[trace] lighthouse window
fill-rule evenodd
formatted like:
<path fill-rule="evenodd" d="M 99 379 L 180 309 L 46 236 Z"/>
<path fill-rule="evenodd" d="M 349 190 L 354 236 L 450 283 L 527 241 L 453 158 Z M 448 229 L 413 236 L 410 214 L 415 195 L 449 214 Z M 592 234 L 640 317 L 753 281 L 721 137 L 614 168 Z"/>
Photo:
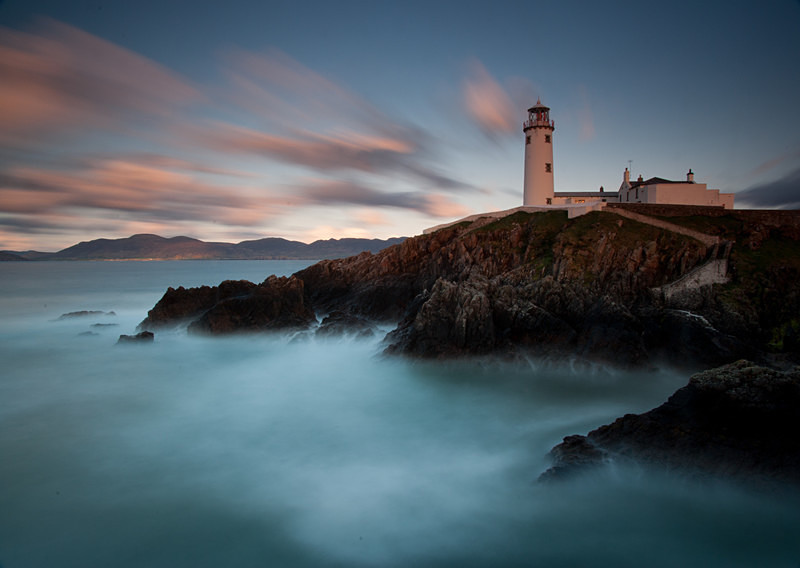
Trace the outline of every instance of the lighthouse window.
<path fill-rule="evenodd" d="M 551 135 L 545 135 L 545 142 L 547 143 L 551 143 Z"/>
<path fill-rule="evenodd" d="M 526 145 L 530 144 L 531 142 L 531 138 L 530 136 L 526 136 Z"/>
<path fill-rule="evenodd" d="M 552 172 L 552 164 L 550 163 L 546 163 L 545 166 L 545 171 L 549 173 Z"/>

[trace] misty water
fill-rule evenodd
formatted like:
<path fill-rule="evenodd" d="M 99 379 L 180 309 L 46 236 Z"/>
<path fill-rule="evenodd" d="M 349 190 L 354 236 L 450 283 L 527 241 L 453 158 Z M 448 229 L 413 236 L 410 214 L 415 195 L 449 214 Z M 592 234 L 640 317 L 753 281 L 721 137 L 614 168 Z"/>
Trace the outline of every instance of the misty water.
<path fill-rule="evenodd" d="M 0 263 L 0 567 L 490 566 L 799 566 L 800 558 L 800 501 L 794 493 L 766 493 L 718 481 L 696 481 L 620 465 L 559 484 L 538 484 L 535 479 L 548 466 L 547 451 L 565 435 L 586 432 L 621 415 L 656 407 L 689 378 L 677 372 L 629 373 L 545 368 L 536 364 L 417 362 L 381 357 L 380 337 L 370 341 L 294 339 L 279 334 L 217 339 L 189 336 L 183 331 L 158 332 L 152 345 L 114 345 L 120 333 L 130 334 L 169 286 L 194 286 L 241 278 L 259 282 L 270 274 L 288 275 L 309 263 L 288 261 L 184 261 L 180 262 Z M 59 320 L 59 315 L 82 309 L 115 313 Z"/>

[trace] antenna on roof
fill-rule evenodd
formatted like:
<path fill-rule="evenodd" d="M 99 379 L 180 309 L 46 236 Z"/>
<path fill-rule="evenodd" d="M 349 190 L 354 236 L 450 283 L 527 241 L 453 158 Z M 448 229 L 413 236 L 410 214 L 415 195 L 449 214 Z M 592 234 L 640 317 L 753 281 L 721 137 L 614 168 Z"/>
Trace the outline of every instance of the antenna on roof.
<path fill-rule="evenodd" d="M 632 164 L 633 160 L 628 160 L 629 165 L 628 170 L 628 171 L 632 173 Z"/>

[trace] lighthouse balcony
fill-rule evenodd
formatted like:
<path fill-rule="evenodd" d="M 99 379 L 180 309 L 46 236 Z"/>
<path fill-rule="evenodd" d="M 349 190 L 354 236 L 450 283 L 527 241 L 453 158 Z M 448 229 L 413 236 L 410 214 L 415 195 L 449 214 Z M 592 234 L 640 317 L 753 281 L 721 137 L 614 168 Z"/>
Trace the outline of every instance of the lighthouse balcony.
<path fill-rule="evenodd" d="M 523 129 L 538 127 L 545 127 L 554 129 L 554 121 L 538 120 L 530 120 L 523 122 Z"/>

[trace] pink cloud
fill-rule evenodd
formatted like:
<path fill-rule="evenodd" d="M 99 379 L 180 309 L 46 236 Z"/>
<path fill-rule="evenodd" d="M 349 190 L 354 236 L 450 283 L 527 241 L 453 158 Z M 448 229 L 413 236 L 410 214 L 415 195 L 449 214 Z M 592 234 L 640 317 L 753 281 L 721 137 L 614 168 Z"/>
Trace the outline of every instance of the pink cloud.
<path fill-rule="evenodd" d="M 279 52 L 256 54 L 241 51 L 229 52 L 225 59 L 230 85 L 207 92 L 244 110 L 247 127 L 221 122 L 210 124 L 188 119 L 182 111 L 190 104 L 212 102 L 205 94 L 168 69 L 133 52 L 65 24 L 46 20 L 33 33 L 20 32 L 0 27 L 0 152 L 24 150 L 22 159 L 0 171 L 0 226 L 28 234 L 103 230 L 113 233 L 131 229 L 203 226 L 253 230 L 290 209 L 333 204 L 371 208 L 359 218 L 364 222 L 383 223 L 382 208 L 413 210 L 436 218 L 464 214 L 464 207 L 438 192 L 476 189 L 439 169 L 432 137 L 426 131 L 388 115 L 357 94 Z M 87 157 L 73 158 L 63 145 L 56 154 L 48 143 L 55 137 L 92 133 L 98 129 L 114 134 L 125 131 L 127 149 L 131 132 L 168 144 L 182 144 L 174 153 L 199 152 L 214 159 L 184 159 L 156 152 L 112 152 L 101 155 L 91 148 Z M 254 175 L 216 164 L 230 157 L 240 161 L 244 155 L 310 169 L 316 176 L 344 172 L 359 181 L 349 185 L 333 181 L 302 186 L 296 195 L 281 195 L 260 185 Z M 392 193 L 372 187 L 395 187 L 398 179 L 419 190 Z"/>
<path fill-rule="evenodd" d="M 390 160 L 389 156 L 409 153 L 414 149 L 402 141 L 358 134 L 342 133 L 336 136 L 327 136 L 309 132 L 297 132 L 293 138 L 265 133 L 250 129 L 226 124 L 218 124 L 215 130 L 209 131 L 206 136 L 206 142 L 213 145 L 219 150 L 244 152 L 268 156 L 287 162 L 321 170 L 354 169 L 364 171 L 374 171 L 381 168 L 382 162 Z"/>
<path fill-rule="evenodd" d="M 373 207 L 384 207 L 405 209 L 414 211 L 434 217 L 443 217 L 462 216 L 466 214 L 466 209 L 449 198 L 440 194 L 434 194 L 427 192 L 383 192 L 360 184 L 340 181 L 320 180 L 313 180 L 303 186 L 297 188 L 299 192 L 299 197 L 309 204 L 318 204 L 327 205 L 342 204 Z"/>
<path fill-rule="evenodd" d="M 227 98 L 261 120 L 249 122 L 248 128 L 238 125 L 217 123 L 206 129 L 188 129 L 188 135 L 193 141 L 209 145 L 218 151 L 245 153 L 257 155 L 323 172 L 343 170 L 410 176 L 438 189 L 470 190 L 471 186 L 439 172 L 429 164 L 435 160 L 435 152 L 431 150 L 432 138 L 423 130 L 388 115 L 354 92 L 305 66 L 283 53 L 273 50 L 263 53 L 255 53 L 242 50 L 230 50 L 223 58 L 233 88 Z"/>
<path fill-rule="evenodd" d="M 289 135 L 278 135 L 224 123 L 216 123 L 203 130 L 195 130 L 189 135 L 216 151 L 234 154 L 241 153 L 259 156 L 277 161 L 301 166 L 322 172 L 353 170 L 360 172 L 379 174 L 401 174 L 424 182 L 429 187 L 446 190 L 474 190 L 473 186 L 443 174 L 427 164 L 425 159 L 420 156 L 419 148 L 404 139 L 349 131 L 341 129 L 333 134 L 323 134 L 307 131 L 294 131 Z"/>
<path fill-rule="evenodd" d="M 470 75 L 463 83 L 463 100 L 465 108 L 468 114 L 488 136 L 516 132 L 520 118 L 510 97 L 488 72 L 480 62 L 476 60 L 471 63 Z"/>
<path fill-rule="evenodd" d="M 0 178 L 0 199 L 6 213 L 24 217 L 30 227 L 36 227 L 36 219 L 54 215 L 69 217 L 115 216 L 140 222 L 213 222 L 247 226 L 257 225 L 279 212 L 284 205 L 261 188 L 235 185 L 221 185 L 210 183 L 201 176 L 144 163 L 115 159 L 96 160 L 82 168 L 67 170 L 49 170 L 26 167 L 14 168 Z M 8 224 L 10 220 L 4 219 L 0 224 Z"/>
<path fill-rule="evenodd" d="M 388 225 L 389 221 L 386 216 L 379 212 L 371 209 L 364 209 L 356 213 L 354 217 L 361 225 L 370 226 L 381 226 Z"/>
<path fill-rule="evenodd" d="M 0 28 L 0 145 L 18 146 L 70 128 L 84 128 L 117 124 L 122 117 L 132 113 L 167 117 L 173 108 L 202 98 L 199 92 L 172 72 L 145 58 L 107 41 L 62 23 L 46 19 L 34 34 Z"/>
<path fill-rule="evenodd" d="M 595 131 L 593 119 L 593 114 L 590 105 L 587 89 L 581 85 L 580 92 L 583 105 L 578 112 L 578 117 L 580 128 L 579 140 L 583 142 L 590 140 L 595 137 Z"/>
<path fill-rule="evenodd" d="M 796 150 L 793 150 L 766 161 L 757 166 L 751 173 L 751 175 L 762 175 L 788 161 L 794 161 L 800 158 L 800 151 Z"/>
<path fill-rule="evenodd" d="M 444 218 L 458 218 L 466 216 L 470 213 L 469 209 L 453 201 L 444 195 L 436 194 L 426 195 L 427 206 L 425 211 L 429 216 Z"/>

